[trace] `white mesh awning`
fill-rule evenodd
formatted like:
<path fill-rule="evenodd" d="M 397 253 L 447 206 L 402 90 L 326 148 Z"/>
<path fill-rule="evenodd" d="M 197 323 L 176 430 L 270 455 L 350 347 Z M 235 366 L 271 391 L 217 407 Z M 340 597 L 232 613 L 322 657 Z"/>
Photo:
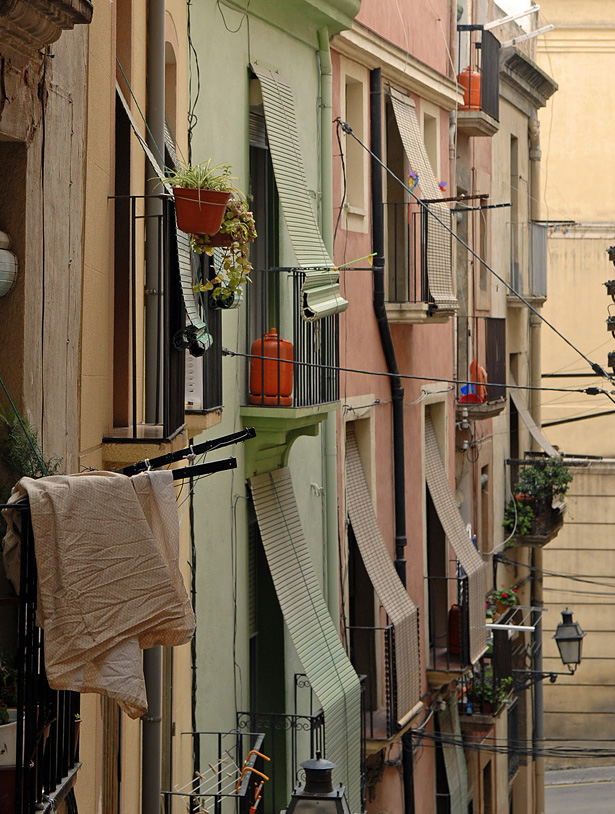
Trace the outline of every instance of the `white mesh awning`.
<path fill-rule="evenodd" d="M 400 580 L 387 549 L 378 524 L 362 466 L 354 428 L 350 425 L 347 432 L 346 459 L 348 512 L 357 544 L 367 572 L 376 593 L 394 627 L 395 635 L 395 673 L 397 688 L 397 719 L 399 726 L 420 701 L 419 646 L 417 620 L 417 609 Z"/>
<path fill-rule="evenodd" d="M 440 312 L 456 311 L 458 306 L 453 286 L 451 235 L 440 221 L 446 224 L 450 223 L 450 209 L 443 203 L 433 203 L 428 207 L 438 218 L 427 215 L 427 270 L 430 295 Z M 442 194 L 433 170 L 422 138 L 414 101 L 408 96 L 391 87 L 390 94 L 394 113 L 402 142 L 410 167 L 418 175 L 418 185 L 422 198 L 429 199 L 441 198 Z"/>
<path fill-rule="evenodd" d="M 474 662 L 479 659 L 484 652 L 487 645 L 487 630 L 485 624 L 486 565 L 469 537 L 465 525 L 453 496 L 442 460 L 434 428 L 430 416 L 426 416 L 425 425 L 425 464 L 427 484 L 439 519 L 445 534 L 467 576 L 469 600 L 468 601 L 470 660 Z"/>
<path fill-rule="evenodd" d="M 510 388 L 510 397 L 520 417 L 535 440 L 548 456 L 560 458 L 561 454 L 551 445 L 535 422 L 526 403 L 521 391 L 515 388 Z M 511 379 L 512 385 L 516 383 Z"/>
<path fill-rule="evenodd" d="M 325 715 L 325 757 L 337 765 L 333 775 L 335 783 L 344 783 L 351 812 L 361 811 L 360 777 L 361 769 L 361 695 L 359 679 L 343 647 L 326 605 L 303 533 L 289 469 L 284 468 L 251 478 L 249 481 L 264 549 L 284 619 L 301 663 Z"/>
<path fill-rule="evenodd" d="M 339 271 L 335 268 L 323 241 L 308 190 L 292 91 L 289 85 L 277 72 L 254 63 L 251 67 L 259 80 L 262 92 L 267 136 L 277 189 L 284 218 L 299 268 L 305 269 L 305 278 L 301 294 L 302 299 L 301 308 L 303 318 L 310 321 L 344 311 L 349 305 L 339 291 Z"/>

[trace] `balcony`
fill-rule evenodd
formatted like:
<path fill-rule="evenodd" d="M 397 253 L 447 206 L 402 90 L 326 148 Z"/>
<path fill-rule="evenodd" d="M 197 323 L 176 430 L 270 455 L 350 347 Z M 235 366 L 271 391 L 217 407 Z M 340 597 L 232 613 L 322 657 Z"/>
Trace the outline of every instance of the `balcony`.
<path fill-rule="evenodd" d="M 570 462 L 565 463 L 559 458 L 534 456 L 523 459 L 508 459 L 504 462 L 511 467 L 511 480 L 514 484 L 513 490 L 514 496 L 506 506 L 503 523 L 505 531 L 515 544 L 536 547 L 542 547 L 555 538 L 562 528 L 567 505 L 564 498 L 572 478 L 568 468 Z"/>
<path fill-rule="evenodd" d="M 431 267 L 434 262 L 433 253 L 429 251 L 430 229 L 430 217 L 428 209 L 414 201 L 410 202 L 388 202 L 384 204 L 388 235 L 387 260 L 387 316 L 390 322 L 410 324 L 429 322 L 434 323 L 447 322 L 448 316 L 439 316 L 429 289 L 429 278 Z M 439 258 L 443 258 L 448 268 L 452 269 L 452 257 L 450 235 L 446 236 L 446 245 L 439 246 Z M 447 226 L 451 225 L 449 213 Z"/>
<path fill-rule="evenodd" d="M 339 404 L 339 321 L 337 313 L 312 321 L 307 321 L 301 316 L 302 292 L 305 272 L 297 269 L 254 269 L 248 292 L 248 342 L 246 351 L 251 358 L 248 366 L 245 396 L 241 414 L 244 425 L 254 427 L 258 436 L 246 446 L 246 473 L 248 477 L 286 465 L 291 443 L 301 435 L 317 436 L 320 424 Z"/>
<path fill-rule="evenodd" d="M 275 713 L 254 713 L 242 711 L 237 713 L 237 732 L 242 733 L 262 732 L 264 739 L 261 750 L 271 761 L 264 761 L 261 757 L 255 761 L 255 768 L 267 775 L 269 779 L 264 785 L 259 814 L 276 814 L 286 808 L 293 788 L 301 779 L 301 763 L 316 756 L 316 752 L 320 751 L 325 756 L 324 741 L 325 723 L 322 709 L 309 714 Z M 298 682 L 303 677 L 297 676 Z"/>
<path fill-rule="evenodd" d="M 381 749 L 384 741 L 391 739 L 400 731 L 397 704 L 397 683 L 395 667 L 395 631 L 392 623 L 382 627 L 365 627 L 353 626 L 347 628 L 349 638 L 352 664 L 362 677 L 364 737 L 366 741 L 376 741 L 375 750 Z"/>
<path fill-rule="evenodd" d="M 491 725 L 491 719 L 501 714 L 504 708 L 509 706 L 513 689 L 511 644 L 506 630 L 494 630 L 490 648 L 474 667 L 472 671 L 465 674 L 458 683 L 458 705 L 462 723 L 470 723 L 469 719 L 478 724 Z"/>
<path fill-rule="evenodd" d="M 464 101 L 457 113 L 457 124 L 459 132 L 467 136 L 491 137 L 499 130 L 499 65 L 500 43 L 490 32 L 483 30 L 483 25 L 471 25 L 461 24 L 457 26 L 458 36 L 458 58 L 457 81 L 464 90 Z"/>
<path fill-rule="evenodd" d="M 506 330 L 505 319 L 492 317 L 475 317 L 460 316 L 457 320 L 458 350 L 458 379 L 465 384 L 457 384 L 456 413 L 458 422 L 465 419 L 478 420 L 492 418 L 500 414 L 506 406 Z"/>
<path fill-rule="evenodd" d="M 165 811 L 174 810 L 174 803 L 181 803 L 183 810 L 194 812 L 213 811 L 217 814 L 247 814 L 255 801 L 258 786 L 263 774 L 270 775 L 269 765 L 260 755 L 266 752 L 264 733 L 233 730 L 228 732 L 200 731 L 182 734 L 191 736 L 193 740 L 193 754 L 198 756 L 199 769 L 195 773 L 195 778 L 184 786 L 161 792 Z"/>
<path fill-rule="evenodd" d="M 470 656 L 470 636 L 469 613 L 470 600 L 467 576 L 458 575 L 453 577 L 426 576 L 428 591 L 429 629 L 429 643 L 427 667 L 427 675 L 430 688 L 435 690 L 466 672 L 471 665 Z M 457 566 L 459 573 L 461 569 Z"/>
<path fill-rule="evenodd" d="M 44 634 L 36 623 L 37 580 L 33 538 L 29 510 L 26 504 L 18 504 L 22 514 L 22 541 L 20 555 L 20 596 L 6 596 L 0 600 L 1 627 L 5 634 L 14 624 L 17 630 L 14 663 L 16 675 L 16 707 L 11 716 L 15 722 L 0 726 L 1 737 L 5 748 L 10 741 L 14 745 L 0 753 L 0 811 L 21 814 L 31 814 L 54 811 L 73 787 L 80 764 L 78 756 L 80 695 L 76 693 L 49 689 L 44 667 Z M 17 755 L 24 755 L 22 760 L 17 759 Z M 8 648 L 3 649 L 4 658 Z"/>
<path fill-rule="evenodd" d="M 69 30 L 78 24 L 88 24 L 91 20 L 93 12 L 93 3 L 88 0 L 14 0 L 9 3 L 1 2 L 0 25 L 0 33 L 4 42 L 8 42 L 19 50 L 38 51 L 59 39 L 63 30 Z"/>

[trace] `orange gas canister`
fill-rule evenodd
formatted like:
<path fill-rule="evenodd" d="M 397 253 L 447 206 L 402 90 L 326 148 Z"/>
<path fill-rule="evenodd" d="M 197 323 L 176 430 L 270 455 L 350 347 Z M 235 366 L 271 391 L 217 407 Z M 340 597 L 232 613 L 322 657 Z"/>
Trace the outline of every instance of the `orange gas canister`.
<path fill-rule="evenodd" d="M 474 110 L 479 110 L 481 99 L 481 74 L 468 67 L 457 76 L 458 83 L 464 88 L 464 102 L 459 109 Z"/>
<path fill-rule="evenodd" d="M 270 406 L 292 406 L 293 370 L 293 347 L 292 343 L 281 338 L 274 327 L 261 339 L 257 339 L 252 343 L 251 350 L 249 390 L 249 403 Z M 261 359 L 262 356 L 274 358 Z"/>

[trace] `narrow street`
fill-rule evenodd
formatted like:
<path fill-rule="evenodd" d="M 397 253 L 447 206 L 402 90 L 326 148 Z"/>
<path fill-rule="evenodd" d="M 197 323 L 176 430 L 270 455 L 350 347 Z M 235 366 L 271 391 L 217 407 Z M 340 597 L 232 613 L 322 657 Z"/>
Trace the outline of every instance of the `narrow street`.
<path fill-rule="evenodd" d="M 566 771 L 549 772 L 546 776 L 545 800 L 546 804 L 546 814 L 572 814 L 583 810 L 591 814 L 605 814 L 614 810 L 615 785 L 615 767 L 600 767 L 593 769 L 582 769 Z"/>

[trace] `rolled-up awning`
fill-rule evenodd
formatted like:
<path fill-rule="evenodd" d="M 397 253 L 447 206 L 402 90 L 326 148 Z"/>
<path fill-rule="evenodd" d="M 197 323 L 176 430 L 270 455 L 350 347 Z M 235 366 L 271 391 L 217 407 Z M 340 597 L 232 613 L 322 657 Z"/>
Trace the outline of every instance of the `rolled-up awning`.
<path fill-rule="evenodd" d="M 308 190 L 292 91 L 289 85 L 278 72 L 255 63 L 251 66 L 260 83 L 262 92 L 267 136 L 277 189 L 284 218 L 299 268 L 306 270 L 301 295 L 301 312 L 304 319 L 310 321 L 343 311 L 349 306 L 339 290 L 339 271 L 335 268 L 323 241 Z"/>
<path fill-rule="evenodd" d="M 561 455 L 549 442 L 535 422 L 526 403 L 520 390 L 513 387 L 510 390 L 510 397 L 520 417 L 535 440 L 544 451 L 548 455 L 552 457 L 561 457 Z M 516 384 L 513 379 L 511 384 Z"/>
<path fill-rule="evenodd" d="M 450 210 L 444 203 L 433 203 L 427 208 L 440 219 L 427 215 L 427 271 L 430 295 L 440 312 L 456 311 L 458 307 L 453 285 L 451 234 L 440 221 L 446 224 L 450 222 Z M 418 177 L 418 185 L 423 199 L 441 199 L 442 194 L 433 170 L 422 138 L 414 101 L 409 96 L 391 88 L 390 93 L 394 113 L 402 142 L 410 167 Z"/>
<path fill-rule="evenodd" d="M 249 481 L 264 549 L 283 616 L 299 658 L 325 716 L 325 757 L 337 765 L 333 775 L 335 783 L 344 783 L 351 812 L 361 811 L 360 777 L 361 773 L 361 696 L 359 679 L 343 647 L 326 605 L 303 533 L 289 469 L 284 468 L 253 477 Z"/>
<path fill-rule="evenodd" d="M 397 721 L 400 726 L 405 723 L 409 715 L 420 702 L 420 681 L 418 627 L 418 611 L 401 582 L 393 564 L 380 530 L 362 466 L 354 428 L 349 425 L 347 434 L 346 451 L 347 492 L 348 511 L 352 527 L 366 570 L 378 597 L 394 628 L 395 634 L 395 661 Z"/>
<path fill-rule="evenodd" d="M 426 480 L 439 519 L 445 534 L 467 576 L 469 600 L 469 635 L 470 659 L 473 663 L 480 658 L 487 646 L 487 630 L 485 624 L 486 564 L 468 536 L 465 524 L 454 499 L 443 463 L 431 417 L 427 415 L 425 422 L 425 458 Z"/>

